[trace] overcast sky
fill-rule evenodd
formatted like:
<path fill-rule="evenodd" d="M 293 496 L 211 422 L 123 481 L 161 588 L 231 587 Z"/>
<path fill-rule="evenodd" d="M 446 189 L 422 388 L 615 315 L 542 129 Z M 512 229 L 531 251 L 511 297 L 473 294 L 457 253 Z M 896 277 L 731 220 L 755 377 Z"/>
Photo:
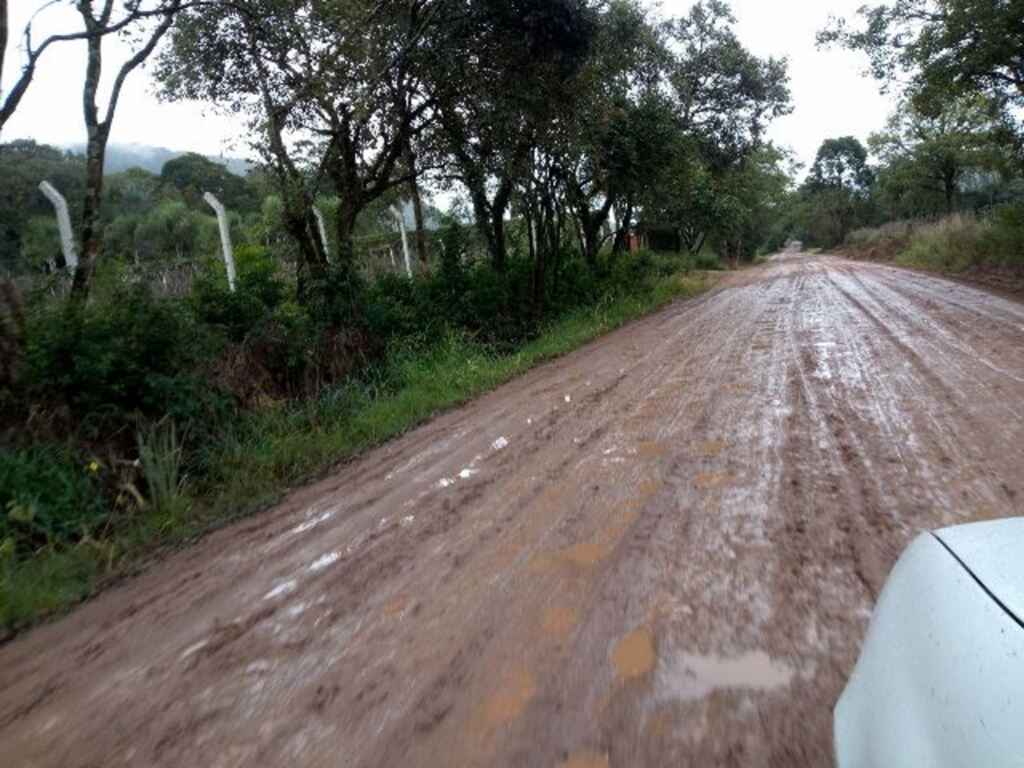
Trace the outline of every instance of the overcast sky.
<path fill-rule="evenodd" d="M 849 16 L 865 0 L 732 0 L 740 38 L 756 55 L 789 57 L 794 112 L 771 126 L 770 137 L 779 144 L 790 147 L 805 165 L 809 164 L 823 138 L 850 134 L 864 140 L 869 133 L 880 128 L 893 105 L 892 98 L 879 95 L 877 83 L 863 75 L 864 59 L 844 51 L 816 49 L 814 39 L 830 13 Z M 237 121 L 196 103 L 161 103 L 155 98 L 148 72 L 134 74 L 122 95 L 111 138 L 112 143 L 144 143 L 179 150 L 194 150 L 211 155 L 247 156 L 248 150 Z M 80 102 L 84 63 L 84 47 L 79 44 L 64 44 L 48 51 L 28 92 L 3 134 L 4 141 L 27 136 L 46 143 L 65 145 L 84 142 Z M 14 0 L 10 9 L 11 38 L 5 67 L 7 86 L 22 60 L 19 34 L 31 10 L 41 6 L 40 0 Z M 50 10 L 39 20 L 37 38 L 45 31 L 74 28 L 76 20 L 74 13 L 58 7 Z M 689 0 L 664 0 L 660 7 L 663 16 L 679 15 L 692 4 Z"/>

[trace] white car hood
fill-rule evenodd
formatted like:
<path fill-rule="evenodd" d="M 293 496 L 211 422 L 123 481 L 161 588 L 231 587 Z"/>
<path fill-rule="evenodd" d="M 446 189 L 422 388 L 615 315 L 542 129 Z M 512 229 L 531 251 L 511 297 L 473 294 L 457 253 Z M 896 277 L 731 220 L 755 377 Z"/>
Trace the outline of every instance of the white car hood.
<path fill-rule="evenodd" d="M 1020 623 L 1024 623 L 1024 516 L 993 521 L 976 523 L 943 529 L 936 532 L 938 538 L 996 601 Z"/>

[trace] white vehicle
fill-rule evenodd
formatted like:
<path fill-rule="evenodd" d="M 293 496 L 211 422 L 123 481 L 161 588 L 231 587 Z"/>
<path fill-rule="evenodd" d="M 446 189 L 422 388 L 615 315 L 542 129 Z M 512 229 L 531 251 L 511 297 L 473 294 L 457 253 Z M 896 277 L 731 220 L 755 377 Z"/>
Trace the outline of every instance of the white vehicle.
<path fill-rule="evenodd" d="M 835 754 L 839 768 L 872 768 L 876 766 L 994 768 L 1024 765 L 1024 517 L 955 527 L 920 535 L 900 558 L 880 595 L 858 663 L 834 711 Z"/>

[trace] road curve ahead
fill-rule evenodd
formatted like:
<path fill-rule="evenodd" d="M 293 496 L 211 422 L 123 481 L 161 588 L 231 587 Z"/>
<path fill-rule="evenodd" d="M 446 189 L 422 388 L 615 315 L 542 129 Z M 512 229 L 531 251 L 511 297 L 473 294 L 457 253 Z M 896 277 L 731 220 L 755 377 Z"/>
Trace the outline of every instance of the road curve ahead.
<path fill-rule="evenodd" d="M 1024 504 L 1024 305 L 943 280 L 873 264 L 788 254 L 730 276 L 711 294 L 675 305 L 545 366 L 368 454 L 264 514 L 220 531 L 77 610 L 0 648 L 0 763 L 6 766 L 498 766 L 829 765 L 831 709 L 855 660 L 876 594 L 903 545 L 920 529 L 1018 513 Z"/>

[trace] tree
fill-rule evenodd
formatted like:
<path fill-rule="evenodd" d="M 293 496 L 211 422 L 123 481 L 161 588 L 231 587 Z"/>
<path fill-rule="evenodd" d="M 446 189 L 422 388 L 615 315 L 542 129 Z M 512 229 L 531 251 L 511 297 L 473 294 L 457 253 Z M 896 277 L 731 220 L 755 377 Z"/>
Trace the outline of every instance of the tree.
<path fill-rule="evenodd" d="M 867 163 L 867 149 L 854 136 L 824 140 L 801 190 L 804 229 L 803 238 L 809 242 L 829 247 L 842 243 L 847 233 L 864 219 L 870 189 L 875 177 Z"/>
<path fill-rule="evenodd" d="M 611 2 L 598 17 L 593 44 L 573 83 L 578 108 L 566 114 L 570 134 L 566 149 L 566 180 L 568 200 L 576 222 L 577 236 L 586 260 L 593 265 L 605 237 L 603 231 L 613 209 L 618 206 L 623 219 L 630 220 L 638 193 L 659 171 L 677 126 L 670 103 L 658 90 L 665 54 L 662 37 L 649 23 L 642 8 L 630 0 Z"/>
<path fill-rule="evenodd" d="M 33 34 L 33 24 L 39 14 L 59 1 L 42 3 L 22 32 L 25 60 L 19 73 L 11 87 L 0 91 L 0 133 L 5 124 L 13 115 L 34 77 L 39 62 L 47 50 L 58 43 L 76 41 L 85 41 L 91 46 L 104 36 L 126 33 L 135 30 L 141 23 L 154 18 L 162 18 L 170 6 L 179 5 L 172 0 L 124 0 L 121 6 L 115 9 L 113 0 L 103 0 L 103 7 L 98 15 L 93 16 L 94 22 L 77 31 L 53 34 L 37 42 Z M 3 84 L 4 61 L 9 37 L 7 0 L 0 0 L 0 85 Z M 91 0 L 75 0 L 74 5 L 82 12 L 91 14 Z"/>
<path fill-rule="evenodd" d="M 828 28 L 819 33 L 819 43 L 837 44 L 868 54 L 872 75 L 890 84 L 907 75 L 910 94 L 933 111 L 949 98 L 984 93 L 998 103 L 1024 104 L 1024 0 L 896 0 L 890 4 L 861 7 L 858 14 L 861 24 L 854 28 L 844 19 L 833 18 Z"/>
<path fill-rule="evenodd" d="M 84 157 L 30 140 L 17 140 L 0 146 L 0 218 L 0 251 L 3 267 L 14 273 L 24 272 L 30 265 L 22 259 L 27 220 L 34 216 L 53 217 L 53 208 L 39 192 L 38 185 L 41 180 L 47 179 L 63 192 L 70 202 L 72 221 L 76 222 L 79 216 L 79 206 L 84 188 Z"/>
<path fill-rule="evenodd" d="M 85 193 L 82 211 L 81 238 L 81 252 L 73 280 L 70 297 L 73 305 L 81 305 L 87 298 L 91 279 L 102 242 L 101 218 L 105 152 L 121 92 L 129 76 L 144 63 L 170 28 L 175 16 L 185 5 L 184 0 L 160 0 L 156 6 L 143 13 L 141 1 L 125 0 L 126 15 L 121 29 L 132 29 L 137 43 L 131 55 L 116 71 L 107 100 L 106 108 L 101 110 L 98 97 L 103 65 L 103 38 L 116 24 L 114 20 L 114 0 L 103 0 L 99 9 L 95 8 L 93 0 L 78 0 L 76 7 L 83 21 L 87 54 L 83 95 L 83 113 L 87 134 L 86 149 Z"/>
<path fill-rule="evenodd" d="M 171 38 L 171 45 L 158 68 L 166 96 L 173 98 L 206 98 L 249 118 L 264 160 L 272 173 L 282 201 L 284 225 L 297 244 L 310 274 L 318 280 L 326 274 L 326 258 L 311 207 L 320 191 L 334 192 L 340 201 L 333 219 L 342 268 L 353 269 L 353 234 L 359 214 L 388 191 L 409 181 L 411 171 L 402 169 L 401 159 L 425 128 L 429 104 L 415 76 L 414 55 L 440 6 L 439 0 L 407 0 L 383 5 L 375 2 L 326 3 L 309 0 L 211 0 L 185 14 Z"/>
<path fill-rule="evenodd" d="M 730 190 L 732 180 L 743 173 L 752 157 L 763 150 L 762 134 L 768 122 L 791 111 L 786 60 L 758 58 L 744 48 L 734 33 L 735 20 L 727 4 L 711 0 L 695 4 L 687 15 L 667 25 L 672 56 L 667 65 L 667 79 L 678 116 L 680 136 L 668 158 L 669 175 L 651 187 L 644 219 L 653 225 L 674 230 L 680 247 L 693 252 L 699 251 L 712 228 L 724 239 L 730 217 L 738 222 L 745 217 Z"/>
<path fill-rule="evenodd" d="M 1006 145 L 1009 128 L 1005 123 L 1000 109 L 991 100 L 976 98 L 958 98 L 950 102 L 936 115 L 923 112 L 912 103 L 905 103 L 890 117 L 885 130 L 870 136 L 869 143 L 872 151 L 890 171 L 891 175 L 912 186 L 929 187 L 937 186 L 942 193 L 947 214 L 956 212 L 958 191 L 961 180 L 970 169 L 995 170 L 1005 165 L 1006 154 L 1001 148 Z"/>
<path fill-rule="evenodd" d="M 759 59 L 744 48 L 733 31 L 735 20 L 728 5 L 718 0 L 703 0 L 694 5 L 687 15 L 669 24 L 670 37 L 678 52 L 670 66 L 668 76 L 685 131 L 699 136 L 730 160 L 737 158 L 759 143 L 764 129 L 768 122 L 791 111 L 787 66 L 785 59 Z"/>
<path fill-rule="evenodd" d="M 458 180 L 468 192 L 477 229 L 495 267 L 503 270 L 506 262 L 505 220 L 517 191 L 540 181 L 555 182 L 547 171 L 554 168 L 535 151 L 544 142 L 552 152 L 554 133 L 568 127 L 555 122 L 569 114 L 577 97 L 570 86 L 592 44 L 594 28 L 593 8 L 588 0 L 475 0 L 464 3 L 452 3 L 444 24 L 436 25 L 423 51 L 421 62 L 437 117 L 438 136 L 448 175 Z M 466 62 L 458 77 L 452 77 L 451 60 Z"/>
<path fill-rule="evenodd" d="M 867 163 L 868 152 L 862 143 L 854 137 L 846 136 L 838 138 L 825 140 L 819 148 L 808 175 L 806 184 L 813 190 L 833 189 L 846 191 L 855 196 L 862 196 L 866 195 L 873 181 L 873 174 Z"/>
<path fill-rule="evenodd" d="M 187 153 L 165 163 L 160 174 L 160 181 L 181 191 L 187 202 L 194 207 L 203 206 L 202 197 L 204 193 L 209 192 L 217 196 L 227 208 L 237 211 L 253 211 L 257 209 L 259 202 L 253 190 L 248 186 L 243 178 L 231 172 L 223 165 L 196 153 Z"/>

